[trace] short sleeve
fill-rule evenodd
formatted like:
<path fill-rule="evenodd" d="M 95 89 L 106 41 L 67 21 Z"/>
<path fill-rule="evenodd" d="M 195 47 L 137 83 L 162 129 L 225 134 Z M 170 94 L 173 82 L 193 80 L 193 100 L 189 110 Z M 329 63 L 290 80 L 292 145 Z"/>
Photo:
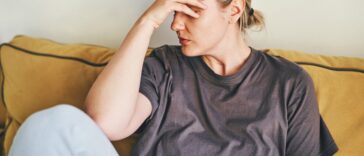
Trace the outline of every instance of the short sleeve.
<path fill-rule="evenodd" d="M 152 105 L 152 110 L 151 114 L 143 123 L 138 129 L 135 133 L 139 134 L 143 131 L 145 127 L 153 117 L 158 107 L 159 103 L 158 104 L 159 98 L 159 86 L 162 80 L 162 77 L 165 71 L 163 67 L 162 63 L 160 59 L 153 54 L 157 53 L 153 50 L 151 55 L 146 57 L 143 63 L 143 65 L 141 79 L 139 90 L 139 92 L 146 96 L 150 101 Z"/>
<path fill-rule="evenodd" d="M 297 78 L 296 78 L 294 87 L 291 96 L 288 101 L 287 111 L 288 127 L 286 145 L 286 156 L 298 156 L 302 155 L 309 156 L 330 156 L 337 152 L 338 148 L 319 112 L 317 100 L 312 79 L 306 71 L 302 69 L 299 73 Z"/>

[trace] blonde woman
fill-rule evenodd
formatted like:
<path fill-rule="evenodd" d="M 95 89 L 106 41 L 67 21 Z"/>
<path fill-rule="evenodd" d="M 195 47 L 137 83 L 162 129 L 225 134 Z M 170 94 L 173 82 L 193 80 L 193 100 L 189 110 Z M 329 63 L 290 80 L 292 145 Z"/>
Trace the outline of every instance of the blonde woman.
<path fill-rule="evenodd" d="M 54 120 L 60 120 L 69 128 L 77 126 L 85 131 L 73 134 L 66 133 L 68 128 L 64 128 L 49 136 L 63 136 L 58 140 L 44 144 L 50 152 L 55 151 L 54 145 L 67 147 L 77 155 L 117 155 L 109 140 L 120 140 L 138 132 L 141 136 L 132 149 L 132 155 L 186 155 L 190 156 L 213 155 L 231 156 L 236 155 L 279 156 L 305 156 L 332 155 L 339 150 L 319 113 L 312 80 L 304 70 L 297 65 L 283 58 L 269 55 L 248 45 L 245 40 L 246 30 L 252 27 L 264 28 L 264 20 L 262 14 L 252 8 L 250 0 L 156 0 L 135 23 L 116 53 L 94 83 L 85 102 L 87 115 L 71 106 L 63 105 L 36 113 L 22 127 L 15 140 L 15 144 L 21 144 L 23 138 L 29 137 L 26 132 L 40 131 L 31 128 L 31 122 L 36 123 L 52 116 Z M 170 13 L 174 13 L 171 29 L 176 32 L 181 45 L 164 45 L 154 49 L 152 55 L 144 59 L 152 33 L 161 25 Z M 85 119 L 75 124 L 63 118 L 66 113 Z M 15 150 L 24 146 L 16 145 L 13 149 L 14 155 L 20 155 L 33 150 Z M 42 155 L 36 151 L 34 155 Z M 61 140 L 72 140 L 67 142 Z"/>

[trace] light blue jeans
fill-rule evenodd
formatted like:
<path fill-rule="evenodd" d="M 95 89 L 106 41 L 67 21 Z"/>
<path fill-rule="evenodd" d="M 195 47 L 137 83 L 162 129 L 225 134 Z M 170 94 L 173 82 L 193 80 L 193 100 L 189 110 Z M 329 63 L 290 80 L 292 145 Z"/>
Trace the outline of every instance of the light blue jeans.
<path fill-rule="evenodd" d="M 88 115 L 76 107 L 68 104 L 61 104 L 56 106 L 37 112 L 28 117 L 18 130 L 16 134 L 9 152 L 9 156 L 117 156 L 118 154 L 110 141 L 100 128 L 97 125 Z"/>

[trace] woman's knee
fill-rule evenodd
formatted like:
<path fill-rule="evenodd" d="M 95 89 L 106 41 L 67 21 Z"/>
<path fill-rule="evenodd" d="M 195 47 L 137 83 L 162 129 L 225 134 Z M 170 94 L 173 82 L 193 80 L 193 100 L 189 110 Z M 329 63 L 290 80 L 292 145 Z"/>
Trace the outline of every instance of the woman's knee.
<path fill-rule="evenodd" d="M 29 116 L 19 129 L 13 141 L 10 152 L 17 153 L 16 155 L 24 155 L 23 153 L 30 151 L 37 153 L 33 155 L 38 155 L 38 152 L 45 153 L 49 152 L 54 154 L 55 151 L 66 152 L 71 151 L 67 153 L 91 153 L 88 155 L 101 155 L 96 152 L 101 153 L 105 151 L 110 151 L 117 155 L 115 150 L 104 133 L 97 126 L 88 115 L 76 107 L 68 104 L 61 104 L 36 112 Z M 62 155 L 71 155 L 69 154 L 59 154 Z M 48 156 L 53 154 L 44 154 Z M 46 149 L 47 152 L 43 151 Z"/>
<path fill-rule="evenodd" d="M 35 128 L 37 127 L 48 126 L 56 126 L 54 127 L 64 126 L 68 124 L 72 124 L 72 122 L 79 122 L 88 118 L 87 114 L 78 108 L 72 105 L 68 104 L 58 104 L 58 105 L 39 111 L 34 113 L 27 118 L 23 124 L 28 124 Z"/>

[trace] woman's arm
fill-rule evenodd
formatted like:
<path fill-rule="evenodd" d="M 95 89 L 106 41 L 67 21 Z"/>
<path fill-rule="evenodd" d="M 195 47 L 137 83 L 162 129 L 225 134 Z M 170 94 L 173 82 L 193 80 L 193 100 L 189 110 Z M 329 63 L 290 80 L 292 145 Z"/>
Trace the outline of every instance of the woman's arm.
<path fill-rule="evenodd" d="M 137 98 L 139 86 L 140 85 L 141 73 L 143 62 L 154 27 L 152 22 L 141 17 L 134 25 L 122 43 L 118 51 L 116 52 L 107 65 L 97 78 L 90 90 L 85 101 L 86 111 L 108 136 L 112 140 L 118 139 L 122 132 L 127 126 L 133 115 Z"/>
<path fill-rule="evenodd" d="M 148 47 L 151 36 L 155 28 L 158 28 L 160 24 L 164 21 L 170 12 L 177 10 L 196 17 L 197 14 L 185 4 L 193 5 L 200 7 L 204 5 L 197 0 L 156 0 L 140 18 L 135 23 L 122 43 L 119 49 L 114 55 L 107 65 L 97 78 L 90 90 L 85 101 L 86 111 L 91 117 L 101 128 L 111 140 L 116 140 L 121 139 L 127 135 L 122 133 L 130 133 L 141 124 L 142 121 L 146 119 L 151 112 L 150 103 L 144 96 L 140 96 L 138 92 L 139 88 L 144 57 Z M 133 130 L 130 130 L 129 125 L 132 125 Z M 143 104 L 136 104 L 139 100 Z M 129 123 L 132 121 L 136 121 L 137 123 Z M 142 106 L 150 106 L 148 107 L 140 107 Z M 139 116 L 134 117 L 135 114 Z M 138 109 L 135 108 L 139 105 Z"/>

